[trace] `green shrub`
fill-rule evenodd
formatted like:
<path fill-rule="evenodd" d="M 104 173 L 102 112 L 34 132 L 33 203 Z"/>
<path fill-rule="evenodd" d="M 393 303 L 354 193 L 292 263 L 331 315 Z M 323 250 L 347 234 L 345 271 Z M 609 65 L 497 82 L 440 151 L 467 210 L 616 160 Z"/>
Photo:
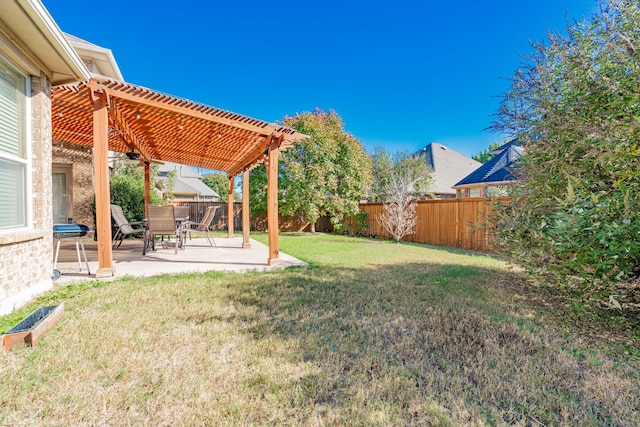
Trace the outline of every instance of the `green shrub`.
<path fill-rule="evenodd" d="M 537 43 L 533 53 L 514 75 L 512 85 L 501 104 L 494 129 L 517 136 L 527 151 L 514 171 L 519 182 L 512 187 L 509 202 L 499 204 L 492 219 L 501 249 L 534 275 L 552 278 L 559 283 L 575 283 L 610 291 L 620 282 L 637 276 L 640 271 L 640 201 L 638 197 L 640 186 L 640 105 L 640 57 L 635 53 L 640 47 L 640 4 L 621 0 L 601 1 L 599 13 L 568 28 L 568 35 L 550 34 L 547 44 Z"/>
<path fill-rule="evenodd" d="M 122 209 L 125 216 L 129 221 L 142 221 L 145 217 L 144 180 L 142 169 L 135 167 L 128 167 L 119 170 L 118 173 L 111 177 L 110 182 L 110 189 L 111 203 L 119 205 Z M 151 191 L 151 204 L 157 204 L 162 203 L 161 198 L 153 191 Z"/>

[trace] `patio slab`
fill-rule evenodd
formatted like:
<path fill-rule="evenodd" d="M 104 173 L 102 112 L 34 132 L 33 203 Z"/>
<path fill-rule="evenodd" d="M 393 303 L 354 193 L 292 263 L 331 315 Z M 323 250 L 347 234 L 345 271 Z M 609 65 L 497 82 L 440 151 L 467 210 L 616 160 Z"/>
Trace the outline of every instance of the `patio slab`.
<path fill-rule="evenodd" d="M 267 263 L 269 252 L 268 246 L 251 239 L 251 248 L 242 248 L 242 237 L 227 238 L 215 237 L 216 247 L 211 247 L 205 238 L 188 239 L 185 250 L 178 249 L 178 253 L 174 254 L 173 242 L 165 249 L 161 243 L 156 244 L 156 251 L 149 251 L 146 255 L 142 255 L 143 240 L 139 239 L 126 239 L 119 248 L 113 250 L 113 257 L 115 276 L 97 280 L 111 280 L 127 276 L 144 277 L 167 274 L 219 271 L 245 272 L 250 271 L 265 271 L 293 266 L 305 266 L 309 264 L 281 252 L 279 254 L 279 261 L 270 267 Z M 60 285 L 96 279 L 95 273 L 98 267 L 97 242 L 89 238 L 84 238 L 84 243 L 91 274 L 87 274 L 85 262 L 80 251 L 82 271 L 79 269 L 74 238 L 62 240 L 56 268 L 62 275 L 53 283 Z"/>

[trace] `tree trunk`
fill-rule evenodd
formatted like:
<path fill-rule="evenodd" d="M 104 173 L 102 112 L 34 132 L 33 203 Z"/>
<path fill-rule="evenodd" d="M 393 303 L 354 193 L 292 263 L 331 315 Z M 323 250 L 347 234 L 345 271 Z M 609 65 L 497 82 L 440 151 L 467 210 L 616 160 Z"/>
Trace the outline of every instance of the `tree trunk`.
<path fill-rule="evenodd" d="M 315 222 L 311 222 L 313 223 L 310 223 L 310 232 L 312 233 L 316 233 L 315 224 Z"/>

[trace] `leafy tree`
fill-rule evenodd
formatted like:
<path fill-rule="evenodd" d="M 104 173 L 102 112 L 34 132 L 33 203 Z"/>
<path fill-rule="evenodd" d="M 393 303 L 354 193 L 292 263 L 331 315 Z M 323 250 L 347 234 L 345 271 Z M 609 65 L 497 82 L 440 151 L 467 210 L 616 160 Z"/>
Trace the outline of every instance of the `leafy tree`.
<path fill-rule="evenodd" d="M 488 148 L 477 153 L 471 156 L 473 159 L 481 163 L 486 163 L 494 157 L 493 152 L 502 145 L 505 144 L 495 141 L 490 144 Z"/>
<path fill-rule="evenodd" d="M 315 231 L 315 224 L 321 215 L 328 215 L 335 227 L 343 222 L 344 216 L 357 213 L 360 200 L 367 194 L 371 180 L 371 159 L 365 152 L 359 140 L 345 130 L 343 122 L 335 111 L 326 112 L 317 109 L 313 112 L 307 112 L 291 117 L 285 117 L 282 123 L 310 137 L 282 152 L 279 161 L 279 211 L 285 215 L 299 215 L 311 224 L 311 232 Z M 250 182 L 252 203 L 253 210 L 266 210 L 266 177 L 264 167 L 253 169 Z"/>
<path fill-rule="evenodd" d="M 401 190 L 411 194 L 414 199 L 420 199 L 427 198 L 431 192 L 432 180 L 431 174 L 432 170 L 426 163 L 424 155 L 416 156 L 406 155 L 402 154 L 400 159 L 394 164 L 394 175 L 401 178 L 394 184 L 392 179 L 391 191 L 394 194 Z M 402 184 L 402 188 L 397 186 Z"/>
<path fill-rule="evenodd" d="M 613 0 L 601 3 L 600 12 L 586 20 L 569 26 L 567 36 L 550 32 L 547 42 L 534 44 L 534 51 L 514 74 L 511 87 L 503 99 L 493 127 L 518 137 L 527 150 L 516 172 L 520 183 L 512 189 L 510 202 L 500 208 L 493 219 L 501 248 L 534 274 L 549 276 L 565 283 L 570 281 L 601 290 L 610 289 L 615 282 L 638 275 L 640 267 L 640 120 L 640 7 L 637 2 Z"/>
<path fill-rule="evenodd" d="M 385 149 L 380 147 L 376 147 L 372 155 L 373 163 L 372 167 L 373 181 L 371 188 L 371 199 L 377 201 L 384 201 L 394 197 L 397 191 L 392 184 L 392 177 L 395 175 L 404 177 L 400 180 L 408 187 L 402 191 L 409 193 L 413 199 L 425 198 L 429 196 L 432 183 L 431 170 L 426 163 L 424 156 L 413 156 L 405 152 L 396 152 L 392 154 L 387 153 Z"/>
<path fill-rule="evenodd" d="M 162 200 L 167 204 L 172 203 L 175 199 L 174 191 L 175 189 L 175 184 L 177 180 L 177 172 L 174 170 L 167 172 L 167 173 L 163 180 L 156 180 L 155 184 L 155 188 L 160 192 Z"/>
<path fill-rule="evenodd" d="M 121 162 L 115 166 L 115 170 L 110 179 L 110 193 L 111 203 L 119 205 L 122 209 L 124 214 L 129 221 L 141 221 L 145 218 L 144 179 L 144 169 L 133 165 L 128 165 Z M 151 203 L 155 204 L 162 203 L 162 199 L 153 190 L 151 193 Z M 151 171 L 152 189 L 157 175 L 157 166 L 152 166 Z"/>
<path fill-rule="evenodd" d="M 375 147 L 373 153 L 371 154 L 372 160 L 372 181 L 370 193 L 372 201 L 377 201 L 384 200 L 385 195 L 389 194 L 389 189 L 391 176 L 393 169 L 393 161 L 390 154 L 382 147 Z"/>
<path fill-rule="evenodd" d="M 228 200 L 228 191 L 229 181 L 226 175 L 219 173 L 212 173 L 203 175 L 203 182 L 220 196 L 220 201 L 227 202 Z M 240 201 L 240 195 L 234 190 L 233 195 L 234 201 Z"/>

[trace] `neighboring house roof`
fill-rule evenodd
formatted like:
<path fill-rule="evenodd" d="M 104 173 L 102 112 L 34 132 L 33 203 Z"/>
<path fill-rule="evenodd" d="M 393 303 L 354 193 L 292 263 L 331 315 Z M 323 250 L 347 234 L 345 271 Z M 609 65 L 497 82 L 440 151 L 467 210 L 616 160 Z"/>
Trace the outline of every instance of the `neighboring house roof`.
<path fill-rule="evenodd" d="M 4 34 L 16 38 L 16 45 L 29 47 L 27 53 L 11 49 L 2 52 L 13 62 L 33 75 L 40 75 L 40 68 L 34 69 L 35 63 L 24 58 L 32 55 L 38 59 L 51 79 L 53 85 L 66 84 L 89 80 L 91 76 L 87 68 L 64 36 L 62 32 L 40 0 L 7 0 L 2 2 L 2 7 L 0 13 L 0 20 L 6 29 Z"/>
<path fill-rule="evenodd" d="M 510 171 L 514 164 L 524 153 L 524 147 L 520 145 L 517 138 L 497 148 L 494 152 L 494 156 L 489 161 L 454 185 L 454 188 L 479 184 L 494 184 L 516 180 Z"/>
<path fill-rule="evenodd" d="M 169 162 L 165 162 L 164 164 L 159 166 L 159 178 L 165 178 L 168 172 L 172 171 L 176 171 L 176 179 L 173 191 L 174 194 L 181 195 L 197 195 L 201 198 L 211 199 L 220 197 L 218 193 L 214 191 L 210 188 L 202 181 L 203 177 L 199 174 L 192 167 Z"/>
<path fill-rule="evenodd" d="M 96 77 L 105 77 L 124 81 L 124 78 L 115 59 L 111 50 L 94 44 L 68 33 L 64 33 L 64 35 L 74 49 L 85 63 L 91 73 Z"/>
<path fill-rule="evenodd" d="M 433 181 L 432 188 L 433 193 L 438 194 L 456 194 L 452 188 L 455 183 L 482 165 L 481 163 L 441 144 L 433 142 L 429 144 L 412 155 L 417 156 L 424 155 L 426 163 L 433 170 L 432 177 Z"/>
<path fill-rule="evenodd" d="M 174 171 L 176 172 L 177 176 L 181 177 L 190 178 L 197 178 L 201 179 L 203 178 L 193 167 L 172 162 L 163 162 L 163 164 L 158 165 L 158 172 L 163 175 L 169 172 Z"/>

